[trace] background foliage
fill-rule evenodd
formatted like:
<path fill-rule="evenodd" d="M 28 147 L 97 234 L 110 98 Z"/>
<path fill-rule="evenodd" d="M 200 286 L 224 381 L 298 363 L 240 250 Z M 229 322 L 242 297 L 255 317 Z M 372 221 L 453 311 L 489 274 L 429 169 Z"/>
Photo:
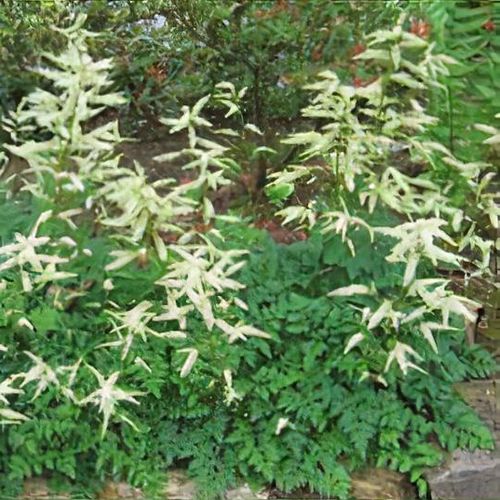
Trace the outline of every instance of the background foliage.
<path fill-rule="evenodd" d="M 496 153 L 494 116 L 499 110 L 495 68 L 498 44 L 498 3 L 491 1 L 273 1 L 157 0 L 145 2 L 48 0 L 41 2 L 4 1 L 0 7 L 0 103 L 4 119 L 5 165 L 0 197 L 0 489 L 3 495 L 18 494 L 26 477 L 45 475 L 54 487 L 93 496 L 106 478 L 123 479 L 154 496 L 163 485 L 166 468 L 184 466 L 197 481 L 200 498 L 216 498 L 243 479 L 256 488 L 271 484 L 288 493 L 299 488 L 348 499 L 351 472 L 368 464 L 406 472 L 423 497 L 428 493 L 423 471 L 440 463 L 445 451 L 493 447 L 491 434 L 453 389 L 453 383 L 488 376 L 496 367 L 488 352 L 465 341 L 463 316 L 471 318 L 470 303 L 442 289 L 443 308 L 422 309 L 422 300 L 408 291 L 411 284 L 440 278 L 437 260 L 449 271 L 464 263 L 465 272 L 486 274 L 499 213 L 493 195 Z M 132 136 L 144 120 L 160 134 L 175 133 L 179 148 L 158 158 L 183 173 L 153 182 L 141 166 L 124 168 L 114 150 L 123 141 L 120 130 Z M 392 258 L 403 218 L 428 220 L 442 217 L 447 233 L 431 232 L 431 251 L 416 261 Z M 240 196 L 233 211 L 217 201 L 247 174 L 251 177 L 253 200 Z M 418 68 L 432 67 L 431 49 L 455 59 L 447 70 L 418 74 Z M 432 329 L 423 336 L 418 314 L 401 328 L 399 321 L 419 309 Z M 299 221 L 295 231 L 276 223 L 280 214 L 286 222 Z M 413 350 L 389 361 L 401 344 Z M 388 182 L 376 197 L 371 183 Z M 375 196 L 375 211 L 367 211 L 368 197 Z M 373 240 L 372 227 L 387 231 Z M 413 74 L 401 77 L 400 63 Z"/>

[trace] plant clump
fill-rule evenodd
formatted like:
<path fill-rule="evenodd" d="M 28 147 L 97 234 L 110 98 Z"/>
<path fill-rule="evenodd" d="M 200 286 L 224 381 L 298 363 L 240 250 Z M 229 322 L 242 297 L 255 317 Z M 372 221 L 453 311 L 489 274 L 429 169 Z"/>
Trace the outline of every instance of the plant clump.
<path fill-rule="evenodd" d="M 199 498 L 215 498 L 242 479 L 256 488 L 272 484 L 286 493 L 301 488 L 349 499 L 350 474 L 367 463 L 408 473 L 421 496 L 426 496 L 425 468 L 440 464 L 444 450 L 493 448 L 492 435 L 452 388 L 457 381 L 488 376 L 496 367 L 492 357 L 479 346 L 465 344 L 464 323 L 476 321 L 479 303 L 458 293 L 444 274 L 462 269 L 465 280 L 492 279 L 491 253 L 496 243 L 487 236 L 498 229 L 499 208 L 491 189 L 496 170 L 490 162 L 462 160 L 432 135 L 439 122 L 429 111 L 429 96 L 442 90 L 454 58 L 436 53 L 434 44 L 403 15 L 392 28 L 373 31 L 353 59 L 371 79 L 366 85 L 351 84 L 329 68 L 305 86 L 311 97 L 298 128 L 281 141 L 292 150 L 289 161 L 269 172 L 265 189 L 271 214 L 300 229 L 303 239 L 288 246 L 276 243 L 238 210 L 219 213 L 213 195 L 232 185 L 242 174 L 242 150 L 252 157 L 277 153 L 261 143 L 262 129 L 245 121 L 241 107 L 249 90 L 222 80 L 194 103 L 169 112 L 161 121 L 179 140 L 179 149 L 155 157 L 157 163 L 177 163 L 190 177 L 153 179 L 139 162 L 126 168 L 115 149 L 124 139 L 117 120 L 106 121 L 106 110 L 124 105 L 124 94 L 113 90 L 113 60 L 94 58 L 89 47 L 97 35 L 85 28 L 86 15 L 78 15 L 70 27 L 57 30 L 67 45 L 59 54 L 47 53 L 36 71 L 46 84 L 27 95 L 3 121 L 11 139 L 4 149 L 25 162 L 22 170 L 2 181 L 0 195 L 0 476 L 0 492 L 12 495 L 25 477 L 43 474 L 62 486 L 69 479 L 73 489 L 111 477 L 124 480 L 153 494 L 161 489 L 166 468 L 183 463 L 197 482 Z M 487 145 L 496 145 L 498 132 L 492 125 L 476 124 Z"/>

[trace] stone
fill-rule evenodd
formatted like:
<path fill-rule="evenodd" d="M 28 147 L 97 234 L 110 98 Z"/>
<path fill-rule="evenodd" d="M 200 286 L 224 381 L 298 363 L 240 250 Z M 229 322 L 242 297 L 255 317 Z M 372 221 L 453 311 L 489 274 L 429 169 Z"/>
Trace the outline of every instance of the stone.
<path fill-rule="evenodd" d="M 43 478 L 31 478 L 24 481 L 23 493 L 21 498 L 24 500 L 33 499 L 41 499 L 49 497 L 49 489 L 46 480 Z"/>
<path fill-rule="evenodd" d="M 382 499 L 393 500 L 406 500 L 416 498 L 414 489 L 406 477 L 406 476 L 397 472 L 383 469 L 370 468 L 357 472 L 353 473 L 351 494 L 353 498 L 367 500 L 378 500 Z"/>
<path fill-rule="evenodd" d="M 456 388 L 459 393 L 464 399 L 478 414 L 483 421 L 489 428 L 493 434 L 498 446 L 500 443 L 500 379 L 494 380 L 484 380 L 474 381 L 457 384 Z"/>
<path fill-rule="evenodd" d="M 143 499 L 145 498 L 141 490 L 133 487 L 124 482 L 120 482 L 108 481 L 100 492 L 97 496 L 97 500 L 119 500 L 117 499 L 136 500 Z"/>
<path fill-rule="evenodd" d="M 267 491 L 263 491 L 255 493 L 250 488 L 246 483 L 240 487 L 228 490 L 225 494 L 225 500 L 266 500 L 270 497 Z"/>
<path fill-rule="evenodd" d="M 500 454 L 496 452 L 490 452 L 479 450 L 472 452 L 457 450 L 452 455 L 451 459 L 444 467 L 434 470 L 427 474 L 426 478 L 429 484 L 432 500 L 469 500 L 473 499 L 490 500 L 498 500 L 500 496 Z"/>
<path fill-rule="evenodd" d="M 35 478 L 26 479 L 24 483 L 23 492 L 19 499 L 24 500 L 41 500 L 45 499 L 50 500 L 70 500 L 72 496 L 68 493 L 55 493 L 50 491 L 46 479 L 42 477 L 33 477 Z"/>
<path fill-rule="evenodd" d="M 406 476 L 397 472 L 383 469 L 373 468 L 366 468 L 352 474 L 351 479 L 351 487 L 350 498 L 362 500 L 408 500 L 415 499 L 416 495 L 414 487 L 410 484 Z M 284 494 L 275 489 L 271 490 L 268 498 L 272 499 L 309 500 L 329 499 L 334 497 L 326 497 L 316 493 L 311 493 L 306 490 L 300 490 L 290 493 Z M 248 500 L 259 497 L 254 496 L 249 498 Z"/>
<path fill-rule="evenodd" d="M 479 499 L 484 500 L 498 500 L 500 496 L 500 380 L 484 380 L 457 384 L 456 388 L 466 402 L 472 406 L 492 432 L 496 442 L 496 451 L 491 452 L 482 450 L 471 452 L 460 450 L 453 452 L 448 460 L 442 467 L 428 471 L 425 476 L 429 484 L 432 499 L 461 500 Z"/>
<path fill-rule="evenodd" d="M 196 487 L 194 482 L 190 479 L 185 471 L 178 469 L 174 469 L 167 472 L 167 484 L 165 490 L 164 489 L 165 498 L 169 500 L 194 500 L 196 497 Z"/>

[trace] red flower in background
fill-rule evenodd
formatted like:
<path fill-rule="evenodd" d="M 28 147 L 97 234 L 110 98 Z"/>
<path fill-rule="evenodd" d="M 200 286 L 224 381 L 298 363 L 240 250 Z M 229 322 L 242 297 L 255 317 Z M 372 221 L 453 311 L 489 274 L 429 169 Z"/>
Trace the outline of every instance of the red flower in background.
<path fill-rule="evenodd" d="M 353 78 L 353 86 L 357 88 L 367 86 L 376 81 L 378 77 L 376 76 L 371 77 L 366 79 L 363 79 L 358 76 L 357 76 Z"/>
<path fill-rule="evenodd" d="M 205 233 L 211 230 L 214 227 L 210 224 L 198 223 L 199 224 L 195 224 L 194 229 L 196 232 L 201 233 Z"/>
<path fill-rule="evenodd" d="M 297 240 L 302 241 L 306 240 L 307 239 L 307 235 L 304 231 L 300 230 L 299 231 L 295 231 L 294 234 Z"/>
<path fill-rule="evenodd" d="M 417 19 L 413 19 L 411 25 L 410 32 L 413 34 L 422 38 L 428 38 L 428 37 L 430 33 L 430 24 L 422 20 Z"/>
<path fill-rule="evenodd" d="M 362 79 L 361 78 L 356 76 L 355 78 L 354 76 L 353 83 L 354 87 L 359 88 L 357 87 L 362 87 L 364 83 Z"/>
<path fill-rule="evenodd" d="M 496 28 L 495 24 L 492 19 L 488 19 L 482 26 L 482 28 L 486 30 L 486 31 L 494 32 Z"/>
<path fill-rule="evenodd" d="M 353 55 L 356 56 L 360 54 L 366 50 L 366 48 L 363 44 L 359 43 L 357 43 L 353 48 Z"/>
<path fill-rule="evenodd" d="M 421 19 L 413 19 L 411 23 L 410 32 L 411 33 L 420 37 L 421 38 L 428 38 L 431 31 L 431 25 Z"/>

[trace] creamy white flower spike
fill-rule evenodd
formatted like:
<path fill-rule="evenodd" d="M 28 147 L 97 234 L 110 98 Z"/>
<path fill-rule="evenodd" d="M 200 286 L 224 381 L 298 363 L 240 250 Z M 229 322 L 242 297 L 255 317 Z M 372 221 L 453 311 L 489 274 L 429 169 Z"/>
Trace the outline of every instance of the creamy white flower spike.
<path fill-rule="evenodd" d="M 397 342 L 395 346 L 389 354 L 385 367 L 384 371 L 387 372 L 390 368 L 393 362 L 396 361 L 404 375 L 406 375 L 409 369 L 414 369 L 423 373 L 427 372 L 407 359 L 407 356 L 413 356 L 417 361 L 422 361 L 422 357 L 410 346 L 406 344 L 401 342 Z"/>
<path fill-rule="evenodd" d="M 280 435 L 283 430 L 289 425 L 289 420 L 290 419 L 281 417 L 278 421 L 276 427 L 275 431 L 275 435 Z"/>
<path fill-rule="evenodd" d="M 242 399 L 242 396 L 236 392 L 233 386 L 232 372 L 228 369 L 224 369 L 223 374 L 225 381 L 225 387 L 224 392 L 225 396 L 225 401 L 226 405 L 230 405 L 234 402 Z"/>
<path fill-rule="evenodd" d="M 32 331 L 34 331 L 34 327 L 30 321 L 27 318 L 23 317 L 18 320 L 17 324 L 19 327 L 23 327 L 27 328 Z"/>
<path fill-rule="evenodd" d="M 28 417 L 20 413 L 13 410 L 6 408 L 2 408 L 4 409 L 0 409 L 0 416 L 5 420 L 0 420 L 0 424 L 19 424 L 24 421 L 28 421 L 29 419 Z"/>
<path fill-rule="evenodd" d="M 109 316 L 113 327 L 110 333 L 118 335 L 118 340 L 104 343 L 97 347 L 122 347 L 122 353 L 121 358 L 125 359 L 136 337 L 139 337 L 142 341 L 146 342 L 149 335 L 160 338 L 167 339 L 182 339 L 186 337 L 185 332 L 171 331 L 158 332 L 150 327 L 149 324 L 156 316 L 157 313 L 150 311 L 153 305 L 150 301 L 143 301 L 128 311 L 116 310 L 106 310 Z"/>
<path fill-rule="evenodd" d="M 22 388 L 32 382 L 37 382 L 36 390 L 32 400 L 38 398 L 41 393 L 51 384 L 59 386 L 59 381 L 54 370 L 39 357 L 28 351 L 23 352 L 29 357 L 30 357 L 34 364 L 28 372 L 17 374 L 16 377 L 22 377 L 23 381 L 20 386 Z"/>
<path fill-rule="evenodd" d="M 25 292 L 30 292 L 33 288 L 33 283 L 45 283 L 49 281 L 54 281 L 76 276 L 75 274 L 62 272 L 56 270 L 57 265 L 66 263 L 69 259 L 46 253 L 37 253 L 41 247 L 50 247 L 51 242 L 51 238 L 47 236 L 37 236 L 40 226 L 52 217 L 52 211 L 46 211 L 39 216 L 32 229 L 28 237 L 26 237 L 19 233 L 15 233 L 15 242 L 0 247 L 0 257 L 6 255 L 7 259 L 0 263 L 0 273 L 13 268 L 19 268 L 22 285 Z"/>
<path fill-rule="evenodd" d="M 16 377 L 9 377 L 1 382 L 0 383 L 0 401 L 6 405 L 9 405 L 9 400 L 5 397 L 15 394 L 23 394 L 24 392 L 22 389 L 13 387 L 12 385 L 16 378 L 19 378 L 23 375 L 21 374 Z"/>
<path fill-rule="evenodd" d="M 140 403 L 134 398 L 144 394 L 138 391 L 125 391 L 116 386 L 117 381 L 119 376 L 119 372 L 112 373 L 107 379 L 93 367 L 88 365 L 88 369 L 92 372 L 97 379 L 99 388 L 80 401 L 79 405 L 85 405 L 90 403 L 98 406 L 99 412 L 103 414 L 102 438 L 105 434 L 109 423 L 110 418 L 115 412 L 115 407 L 120 401 L 124 401 L 139 405 Z M 131 421 L 120 416 L 120 418 L 135 427 Z"/>
<path fill-rule="evenodd" d="M 198 350 L 193 348 L 187 348 L 183 349 L 178 349 L 177 352 L 186 353 L 188 354 L 180 372 L 180 376 L 183 378 L 189 375 L 198 357 Z"/>
<path fill-rule="evenodd" d="M 371 294 L 375 291 L 371 287 L 364 285 L 353 284 L 346 287 L 342 287 L 334 290 L 328 293 L 328 296 L 332 297 L 336 296 L 337 297 L 345 297 L 354 295 L 365 294 Z"/>
<path fill-rule="evenodd" d="M 364 340 L 365 336 L 361 333 L 357 333 L 350 338 L 344 350 L 344 354 L 346 354 L 350 351 L 357 345 Z"/>

